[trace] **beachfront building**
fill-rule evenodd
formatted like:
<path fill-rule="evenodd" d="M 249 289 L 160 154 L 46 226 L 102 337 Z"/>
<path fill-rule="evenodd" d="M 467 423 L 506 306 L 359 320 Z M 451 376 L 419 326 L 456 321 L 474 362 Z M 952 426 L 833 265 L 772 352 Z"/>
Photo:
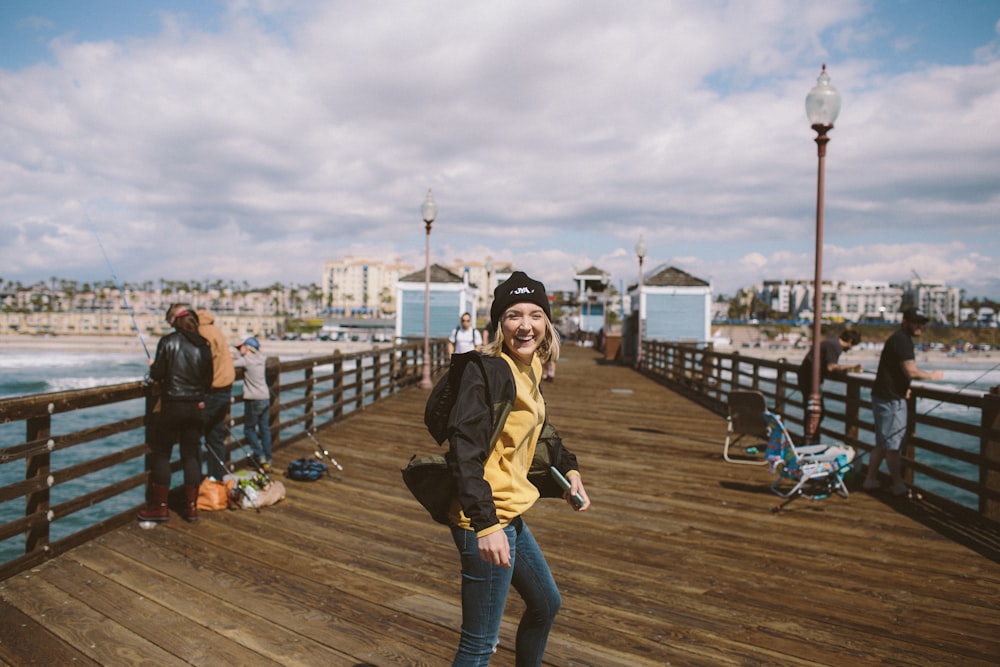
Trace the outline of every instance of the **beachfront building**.
<path fill-rule="evenodd" d="M 338 315 L 379 317 L 394 312 L 396 308 L 395 287 L 401 276 L 413 270 L 413 266 L 405 265 L 398 257 L 393 263 L 385 263 L 359 257 L 348 256 L 343 258 L 324 262 L 321 287 L 324 312 Z"/>
<path fill-rule="evenodd" d="M 711 283 L 672 266 L 655 270 L 650 276 L 644 276 L 640 295 L 638 283 L 628 288 L 633 306 L 628 329 L 628 337 L 634 337 L 638 323 L 636 318 L 642 318 L 642 340 L 655 340 L 671 342 L 688 342 L 702 345 L 711 339 L 712 295 Z"/>
<path fill-rule="evenodd" d="M 824 320 L 849 322 L 870 321 L 892 322 L 898 319 L 904 299 L 904 292 L 901 287 L 880 281 L 822 281 L 822 316 Z M 767 312 L 760 315 L 771 319 L 811 320 L 813 316 L 814 294 L 812 280 L 777 280 L 766 281 L 757 288 L 758 302 L 766 305 Z"/>
<path fill-rule="evenodd" d="M 917 278 L 906 283 L 904 287 L 904 301 L 909 305 L 915 305 L 930 317 L 932 321 L 950 324 L 957 326 L 962 323 L 961 314 L 961 290 L 956 287 L 949 287 L 939 282 L 927 282 Z"/>
<path fill-rule="evenodd" d="M 81 312 L 0 312 L 0 334 L 119 336 L 135 336 L 137 328 L 145 336 L 156 338 L 174 331 L 164 320 L 163 313 L 134 312 L 135 319 L 124 309 L 111 311 Z M 215 323 L 234 344 L 249 336 L 268 337 L 282 333 L 284 319 L 273 315 L 252 315 L 218 314 L 213 312 Z"/>
<path fill-rule="evenodd" d="M 606 314 L 608 306 L 608 288 L 611 275 L 593 265 L 573 275 L 576 286 L 577 322 L 579 331 L 583 334 L 595 334 L 607 327 Z"/>
<path fill-rule="evenodd" d="M 959 288 L 917 279 L 898 286 L 884 281 L 823 281 L 822 318 L 829 321 L 897 323 L 901 321 L 901 313 L 904 306 L 915 305 L 929 315 L 932 321 L 958 325 L 961 321 L 961 292 Z M 813 299 L 813 282 L 805 280 L 776 280 L 763 282 L 757 289 L 758 302 L 764 304 L 766 312 L 759 315 L 770 319 L 812 319 Z"/>
<path fill-rule="evenodd" d="M 466 312 L 476 313 L 478 288 L 469 282 L 469 272 L 464 272 L 460 275 L 438 264 L 433 264 L 430 268 L 429 301 L 430 305 L 429 324 L 429 334 L 431 338 L 444 338 L 459 325 L 461 315 Z M 401 338 L 422 339 L 425 331 L 425 270 L 421 269 L 400 278 L 396 285 L 396 302 L 395 335 Z"/>
<path fill-rule="evenodd" d="M 496 264 L 491 257 L 487 256 L 486 261 L 467 261 L 459 258 L 446 268 L 458 275 L 468 274 L 468 283 L 477 287 L 477 302 L 480 307 L 479 313 L 473 313 L 479 318 L 481 323 L 488 320 L 488 309 L 491 304 L 495 287 L 506 280 L 514 271 L 513 266 L 508 263 Z"/>

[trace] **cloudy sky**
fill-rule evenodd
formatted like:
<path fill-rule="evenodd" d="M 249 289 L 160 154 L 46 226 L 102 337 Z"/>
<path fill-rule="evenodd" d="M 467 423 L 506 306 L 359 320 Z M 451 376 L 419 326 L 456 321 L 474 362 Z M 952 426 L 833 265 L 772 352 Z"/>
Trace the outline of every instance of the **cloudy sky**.
<path fill-rule="evenodd" d="M 968 296 L 1000 297 L 1000 1 L 654 0 L 428 1 L 162 0 L 2 0 L 0 18 L 0 279 L 29 282 L 54 276 L 84 281 L 110 278 L 99 239 L 121 281 L 166 279 L 247 280 L 252 285 L 320 282 L 323 260 L 353 255 L 423 266 L 424 228 L 418 210 L 429 187 L 440 205 L 432 236 L 432 262 L 510 261 L 555 288 L 570 288 L 574 271 L 597 265 L 625 284 L 637 280 L 635 245 L 641 233 L 647 244 L 646 269 L 669 263 L 711 282 L 722 295 L 766 279 L 812 279 L 815 236 L 817 155 L 803 103 L 824 62 L 844 101 L 826 156 L 825 279 L 942 281 L 965 288 Z"/>

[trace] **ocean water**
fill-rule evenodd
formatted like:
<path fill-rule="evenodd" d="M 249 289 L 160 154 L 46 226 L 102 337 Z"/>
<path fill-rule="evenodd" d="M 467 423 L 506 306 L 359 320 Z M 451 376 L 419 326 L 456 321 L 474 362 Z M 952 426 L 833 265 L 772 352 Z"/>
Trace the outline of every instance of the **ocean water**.
<path fill-rule="evenodd" d="M 920 370 L 943 370 L 944 381 L 924 383 L 937 389 L 948 389 L 965 393 L 987 393 L 993 387 L 1000 385 L 1000 358 L 985 358 L 973 361 L 954 361 L 946 359 L 938 361 L 917 360 Z M 948 402 L 921 398 L 917 402 L 916 415 L 927 415 L 956 422 L 980 426 L 982 418 L 981 411 Z M 922 438 L 968 452 L 979 453 L 980 438 L 924 425 L 918 425 L 917 434 Z M 917 461 L 973 482 L 978 482 L 979 472 L 977 466 L 919 449 L 916 454 Z M 974 494 L 918 473 L 913 481 L 917 486 L 974 509 L 978 508 L 978 499 Z M 828 410 L 842 411 L 844 404 L 835 402 L 830 393 L 843 393 L 841 389 L 832 389 L 836 381 L 826 380 L 826 398 Z M 787 403 L 779 410 L 784 414 L 802 419 L 802 409 Z M 823 427 L 842 431 L 842 424 L 832 417 L 824 417 Z M 769 369 L 763 369 L 761 377 L 773 383 L 777 374 Z M 791 400 L 801 400 L 798 389 L 792 389 L 787 396 Z M 868 422 L 873 421 L 870 411 L 864 411 L 860 418 Z M 862 398 L 869 401 L 870 397 L 868 390 L 862 390 Z M 774 384 L 763 388 L 773 390 Z M 881 471 L 886 472 L 884 462 Z"/>
<path fill-rule="evenodd" d="M 119 384 L 144 380 L 149 364 L 143 353 L 0 349 L 0 399 L 12 397 Z M 144 398 L 130 401 L 52 415 L 51 433 L 56 436 L 141 415 L 144 408 Z M 137 488 L 54 521 L 50 524 L 50 540 L 54 541 L 144 502 L 144 489 Z M 50 468 L 54 472 L 82 462 L 111 454 L 146 441 L 142 427 L 51 453 Z M 143 472 L 144 460 L 140 457 L 53 487 L 49 504 L 54 506 L 117 481 Z M 0 452 L 0 488 L 24 480 L 25 462 L 23 458 L 7 463 Z M 25 422 L 0 424 L 0 450 L 26 441 Z M 0 525 L 22 517 L 24 513 L 24 497 L 0 503 Z M 23 554 L 24 538 L 19 536 L 0 542 L 0 564 Z M 290 420 L 305 410 L 301 408 L 287 410 L 283 417 Z M 232 410 L 234 419 L 242 416 L 242 403 L 235 403 Z M 317 374 L 332 372 L 332 365 L 313 368 Z M 176 471 L 171 485 L 182 484 L 182 471 Z M 246 446 L 233 452 L 234 460 L 249 452 Z M 239 425 L 231 435 L 237 439 L 243 438 L 243 429 Z M 282 399 L 291 401 L 298 397 L 297 392 L 287 392 Z M 237 397 L 242 391 L 241 382 L 236 382 L 233 392 Z M 294 360 L 297 355 L 282 355 L 282 360 Z M 345 400 L 353 397 L 352 391 L 345 391 Z M 344 370 L 351 371 L 353 362 L 347 362 Z M 301 424 L 292 430 L 301 431 Z M 174 457 L 179 456 L 175 446 Z"/>

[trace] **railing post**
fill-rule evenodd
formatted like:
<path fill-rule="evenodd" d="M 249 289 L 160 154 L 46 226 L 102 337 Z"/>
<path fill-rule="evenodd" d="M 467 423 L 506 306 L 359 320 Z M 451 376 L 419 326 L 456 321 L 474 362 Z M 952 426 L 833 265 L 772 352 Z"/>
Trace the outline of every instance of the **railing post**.
<path fill-rule="evenodd" d="M 51 468 L 51 451 L 52 441 L 49 440 L 49 447 L 42 452 L 26 457 L 26 479 L 39 478 L 49 483 L 42 489 L 31 493 L 26 498 L 25 516 L 38 514 L 47 520 L 33 522 L 26 534 L 25 553 L 29 554 L 39 549 L 48 550 L 50 539 L 48 513 L 50 508 Z M 26 441 L 31 442 L 51 437 L 51 413 L 26 419 Z"/>
<path fill-rule="evenodd" d="M 158 385 L 147 383 L 145 390 L 145 407 L 144 430 L 144 437 L 147 450 L 144 459 L 144 469 L 147 473 L 147 479 L 152 467 L 152 448 L 156 438 L 159 426 L 157 421 L 160 410 L 159 389 Z M 147 480 L 146 497 L 146 502 L 150 502 L 148 481 Z"/>
<path fill-rule="evenodd" d="M 265 361 L 265 380 L 269 390 L 270 403 L 268 413 L 268 427 L 271 431 L 272 441 L 272 450 L 276 450 L 280 445 L 280 429 L 275 429 L 275 425 L 280 423 L 280 407 L 281 403 L 280 388 L 280 357 L 267 357 Z"/>
<path fill-rule="evenodd" d="M 356 357 L 355 362 L 355 389 L 356 409 L 362 409 L 364 405 L 364 357 Z"/>
<path fill-rule="evenodd" d="M 788 384 L 786 380 L 786 371 L 784 367 L 786 360 L 778 359 L 779 365 L 776 369 L 775 391 L 774 402 L 774 409 L 778 414 L 783 414 L 783 410 Z"/>
<path fill-rule="evenodd" d="M 917 398 L 911 392 L 909 396 L 906 400 L 907 404 L 907 415 L 906 434 L 900 452 L 904 459 L 914 460 L 916 450 L 913 440 L 916 430 L 916 412 Z M 912 466 L 904 466 L 902 472 L 903 478 L 907 485 L 912 486 L 914 478 L 914 472 Z"/>
<path fill-rule="evenodd" d="M 344 391 L 343 368 L 343 357 L 341 352 L 337 349 L 333 363 L 333 373 L 334 391 L 332 395 L 334 403 L 333 420 L 339 420 L 343 415 L 343 401 Z"/>
<path fill-rule="evenodd" d="M 861 383 L 848 377 L 846 380 L 845 393 L 844 435 L 844 442 L 853 446 L 857 445 L 860 432 L 861 388 Z"/>
<path fill-rule="evenodd" d="M 304 427 L 307 432 L 312 433 L 314 429 L 314 417 L 315 413 L 314 406 L 315 384 L 315 376 L 314 371 L 315 365 L 304 370 L 304 378 L 305 382 L 304 395 L 305 401 L 304 405 L 305 417 Z"/>
<path fill-rule="evenodd" d="M 996 492 L 1000 491 L 1000 471 L 995 470 L 991 467 L 1000 464 L 1000 415 L 1000 394 L 990 392 L 984 396 L 982 412 L 981 439 L 981 449 L 982 463 L 980 467 L 980 486 L 985 491 L 989 490 Z M 979 497 L 979 509 L 981 514 L 994 521 L 1000 520 L 1000 502 L 991 498 L 985 493 L 981 493 Z"/>
<path fill-rule="evenodd" d="M 375 349 L 372 356 L 374 368 L 373 383 L 373 389 L 375 400 L 382 399 L 382 379 L 383 375 L 382 368 L 382 356 L 378 349 Z"/>

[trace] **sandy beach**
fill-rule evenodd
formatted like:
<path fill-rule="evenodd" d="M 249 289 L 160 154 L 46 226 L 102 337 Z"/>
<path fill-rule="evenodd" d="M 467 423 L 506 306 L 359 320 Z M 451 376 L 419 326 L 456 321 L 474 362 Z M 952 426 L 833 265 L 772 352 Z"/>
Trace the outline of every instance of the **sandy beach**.
<path fill-rule="evenodd" d="M 137 355 L 146 356 L 138 337 L 112 336 L 53 335 L 0 335 L 0 350 L 47 351 L 105 353 L 133 353 Z M 261 340 L 261 350 L 270 356 L 295 358 L 333 354 L 337 350 L 344 354 L 371 348 L 374 344 L 354 342 Z M 146 337 L 145 344 L 151 355 L 155 354 L 155 350 L 158 339 Z"/>
<path fill-rule="evenodd" d="M 133 353 L 145 356 L 138 337 L 113 336 L 50 335 L 0 335 L 0 350 L 18 350 Z M 330 354 L 338 350 L 344 354 L 371 348 L 374 344 L 356 342 L 261 340 L 262 350 L 270 356 L 297 358 Z M 944 364 L 948 365 L 965 364 L 972 366 L 989 367 L 1000 363 L 1000 350 L 976 351 L 959 354 L 937 351 L 917 352 L 917 363 Z M 749 348 L 716 349 L 720 352 L 737 352 L 746 357 L 773 360 L 784 359 L 797 365 L 808 352 L 808 348 L 785 345 L 772 345 Z M 877 366 L 881 348 L 873 346 L 861 346 L 841 355 L 841 364 L 861 363 L 867 370 L 874 371 Z M 146 338 L 145 343 L 152 355 L 155 351 L 157 338 Z"/>

